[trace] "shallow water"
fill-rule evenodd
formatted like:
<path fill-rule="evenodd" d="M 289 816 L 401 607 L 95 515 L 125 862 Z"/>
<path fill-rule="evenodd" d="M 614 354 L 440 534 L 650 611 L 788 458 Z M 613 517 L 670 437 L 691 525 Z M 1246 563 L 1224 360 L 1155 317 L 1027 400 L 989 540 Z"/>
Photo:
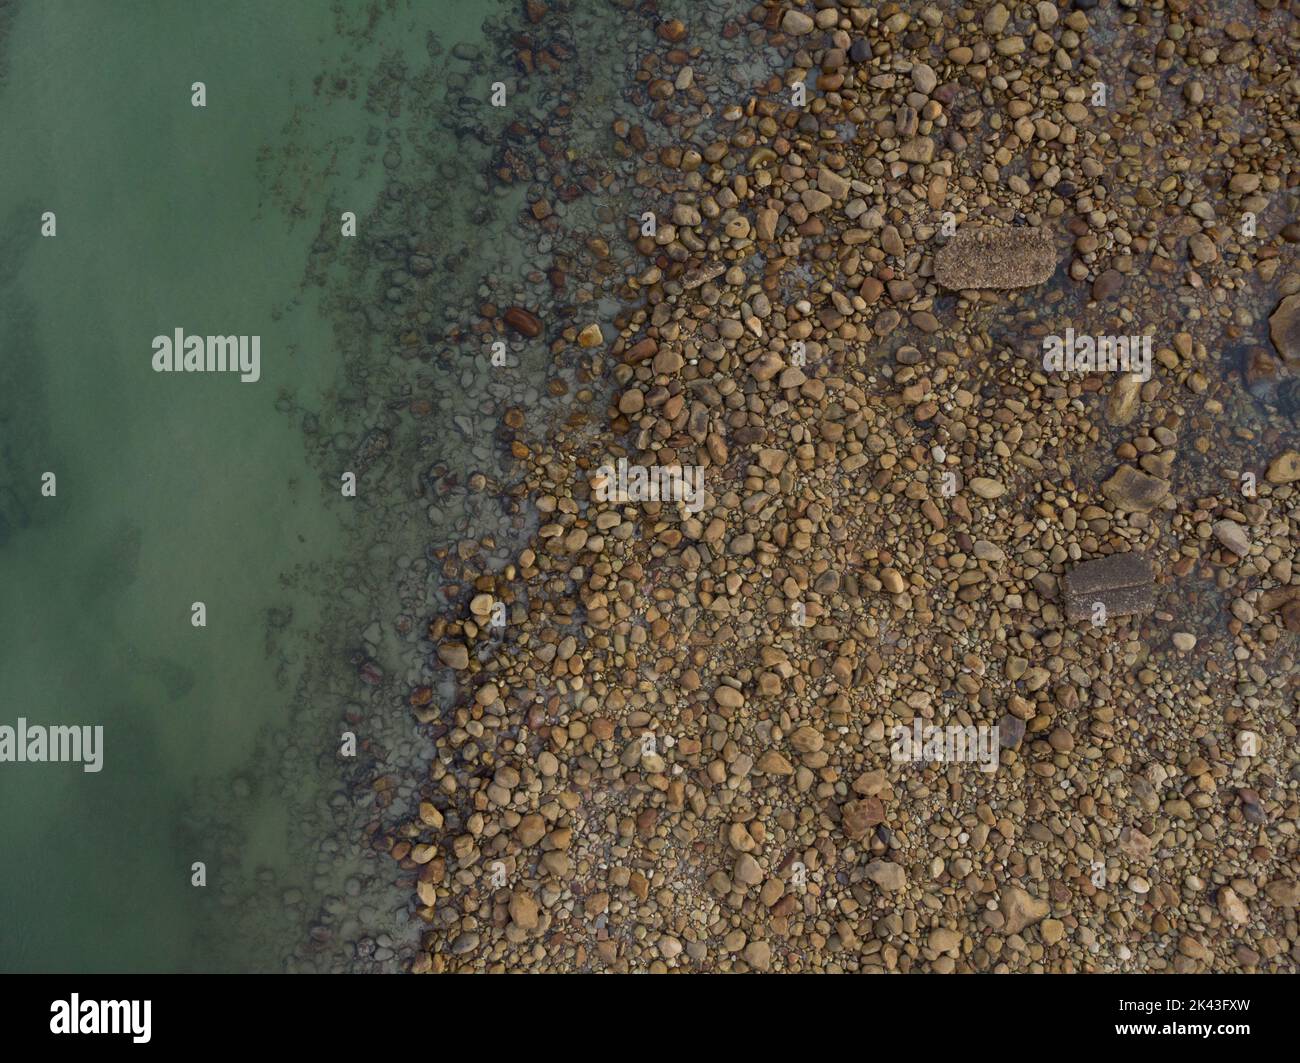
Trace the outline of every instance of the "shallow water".
<path fill-rule="evenodd" d="M 359 518 L 304 444 L 301 415 L 332 410 L 346 359 L 331 318 L 301 281 L 312 244 L 325 232 L 339 239 L 337 204 L 366 216 L 381 188 L 363 92 L 318 98 L 317 75 L 411 43 L 395 21 L 370 34 L 367 5 L 245 3 L 21 4 L 9 27 L 0 115 L 13 150 L 0 176 L 4 221 L 0 279 L 0 588 L 0 721 L 104 726 L 104 770 L 92 775 L 71 764 L 1 765 L 0 969 L 172 969 L 273 965 L 290 947 L 258 928 L 213 954 L 209 924 L 219 892 L 261 869 L 260 893 L 273 908 L 281 886 L 308 877 L 301 852 L 313 845 L 263 774 L 279 763 L 288 722 L 307 736 L 290 786 L 309 803 L 330 779 L 341 701 L 290 714 L 307 662 L 322 680 L 321 631 L 338 611 L 340 574 Z M 151 339 L 179 327 L 190 333 L 261 336 L 261 380 L 244 384 L 232 375 L 152 373 Z M 463 15 L 444 21 L 471 35 L 482 18 Z M 57 215 L 57 236 L 40 238 L 41 214 Z M 206 83 L 207 108 L 190 105 L 194 81 Z M 207 887 L 191 886 L 194 861 L 206 864 Z M 239 810 L 212 807 L 210 796 L 230 793 Z M 55 498 L 38 491 L 47 470 L 57 476 Z M 206 606 L 206 628 L 190 623 L 195 602 Z"/>

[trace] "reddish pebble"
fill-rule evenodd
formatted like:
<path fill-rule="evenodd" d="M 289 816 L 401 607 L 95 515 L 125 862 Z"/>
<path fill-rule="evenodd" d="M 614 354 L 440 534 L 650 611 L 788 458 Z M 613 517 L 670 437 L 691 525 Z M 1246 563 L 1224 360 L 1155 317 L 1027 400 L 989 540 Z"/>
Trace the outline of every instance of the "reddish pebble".
<path fill-rule="evenodd" d="M 505 312 L 503 320 L 510 329 L 528 338 L 534 338 L 542 332 L 542 322 L 537 316 L 520 307 L 511 307 Z"/>

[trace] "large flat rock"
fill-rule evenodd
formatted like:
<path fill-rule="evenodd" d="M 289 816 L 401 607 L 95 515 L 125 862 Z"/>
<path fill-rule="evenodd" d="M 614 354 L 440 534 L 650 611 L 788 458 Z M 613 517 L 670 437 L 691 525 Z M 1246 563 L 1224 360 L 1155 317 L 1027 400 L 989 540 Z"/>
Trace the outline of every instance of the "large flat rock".
<path fill-rule="evenodd" d="M 1096 602 L 1104 603 L 1107 618 L 1150 612 L 1154 607 L 1153 573 L 1148 559 L 1141 552 L 1126 552 L 1079 564 L 1066 575 L 1064 582 L 1066 613 L 1069 620 L 1091 619 Z"/>
<path fill-rule="evenodd" d="M 1056 272 L 1057 256 L 1052 233 L 1047 227 L 1004 227 L 969 226 L 960 228 L 950 241 L 936 253 L 934 261 L 935 277 L 940 284 L 951 289 L 1016 289 L 1045 283 Z"/>

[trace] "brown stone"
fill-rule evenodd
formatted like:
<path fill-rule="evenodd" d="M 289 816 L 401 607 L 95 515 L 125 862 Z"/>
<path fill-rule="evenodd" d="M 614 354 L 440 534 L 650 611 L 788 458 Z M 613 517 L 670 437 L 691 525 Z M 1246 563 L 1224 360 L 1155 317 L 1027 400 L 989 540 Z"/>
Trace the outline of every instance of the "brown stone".
<path fill-rule="evenodd" d="M 509 913 L 513 922 L 522 929 L 530 930 L 537 928 L 539 921 L 539 906 L 533 897 L 525 893 L 516 893 L 511 896 L 508 906 Z"/>
<path fill-rule="evenodd" d="M 658 348 L 657 341 L 649 336 L 639 341 L 624 352 L 622 358 L 626 364 L 636 364 L 654 356 Z"/>
<path fill-rule="evenodd" d="M 469 656 L 467 647 L 462 643 L 456 642 L 442 643 L 437 650 L 439 659 L 443 664 L 455 670 L 463 670 L 469 667 Z"/>
<path fill-rule="evenodd" d="M 540 814 L 532 813 L 522 818 L 516 829 L 516 835 L 521 843 L 526 846 L 534 845 L 544 837 L 546 832 L 545 821 Z"/>
<path fill-rule="evenodd" d="M 683 41 L 687 35 L 687 28 L 681 20 L 673 18 L 665 21 L 658 26 L 657 33 L 661 39 L 675 43 Z"/>
<path fill-rule="evenodd" d="M 689 270 L 683 276 L 681 282 L 684 289 L 692 290 L 721 275 L 727 269 L 724 262 L 713 262 L 706 265 Z"/>
<path fill-rule="evenodd" d="M 1269 318 L 1270 336 L 1275 347 L 1286 363 L 1290 365 L 1300 364 L 1300 292 L 1284 298 Z"/>
<path fill-rule="evenodd" d="M 741 708 L 744 703 L 744 696 L 740 691 L 731 686 L 721 685 L 714 691 L 714 700 L 721 706 L 725 708 Z"/>
<path fill-rule="evenodd" d="M 1300 883 L 1293 880 L 1278 879 L 1268 883 L 1263 890 L 1272 903 L 1281 907 L 1294 908 L 1300 907 Z"/>
<path fill-rule="evenodd" d="M 759 758 L 756 765 L 759 772 L 773 775 L 788 776 L 794 774 L 794 769 L 790 762 L 780 753 L 775 750 L 767 750 Z"/>
<path fill-rule="evenodd" d="M 1027 927 L 1041 921 L 1047 916 L 1050 909 L 1048 901 L 1034 897 L 1024 890 L 1014 885 L 1007 885 L 1002 888 L 999 908 L 1005 920 L 1004 931 L 1009 934 L 1018 934 Z"/>
<path fill-rule="evenodd" d="M 805 725 L 797 729 L 791 736 L 791 745 L 797 751 L 804 754 L 818 752 L 824 745 L 825 739 L 821 732 L 813 727 Z"/>
<path fill-rule="evenodd" d="M 742 853 L 737 859 L 733 869 L 733 879 L 745 885 L 755 885 L 761 882 L 763 877 L 762 869 L 756 860 L 749 853 Z"/>
<path fill-rule="evenodd" d="M 930 137 L 918 136 L 910 139 L 902 144 L 899 150 L 900 158 L 905 162 L 927 164 L 932 161 L 934 153 L 934 142 Z"/>
<path fill-rule="evenodd" d="M 1230 887 L 1223 887 L 1218 892 L 1217 898 L 1219 912 L 1227 920 L 1236 925 L 1243 925 L 1249 922 L 1250 916 L 1248 908 L 1235 891 Z"/>
<path fill-rule="evenodd" d="M 1123 286 L 1123 275 L 1114 269 L 1103 271 L 1095 280 L 1092 287 L 1092 297 L 1094 301 L 1103 301 L 1118 293 Z"/>
<path fill-rule="evenodd" d="M 537 316 L 518 306 L 507 309 L 503 318 L 505 324 L 514 331 L 528 338 L 534 338 L 542 332 L 542 322 Z"/>
<path fill-rule="evenodd" d="M 779 355 L 772 351 L 764 351 L 749 365 L 750 372 L 756 380 L 763 382 L 771 379 L 779 373 L 784 364 Z"/>
<path fill-rule="evenodd" d="M 1154 607 L 1153 575 L 1149 561 L 1140 552 L 1126 552 L 1079 564 L 1065 576 L 1064 584 L 1067 618 L 1072 621 L 1091 618 L 1097 601 L 1105 606 L 1107 618 L 1150 612 Z"/>
<path fill-rule="evenodd" d="M 863 874 L 880 888 L 890 892 L 895 892 L 905 889 L 907 884 L 906 870 L 901 866 L 890 861 L 874 860 L 863 869 Z"/>
<path fill-rule="evenodd" d="M 1109 480 L 1103 483 L 1101 489 L 1104 496 L 1122 512 L 1147 512 L 1159 505 L 1168 495 L 1170 488 L 1168 481 L 1141 471 L 1125 463 L 1119 467 Z"/>
<path fill-rule="evenodd" d="M 1300 480 L 1300 452 L 1292 449 L 1284 452 L 1274 459 L 1270 464 L 1265 475 L 1268 482 L 1274 484 L 1287 484 Z"/>
<path fill-rule="evenodd" d="M 868 797 L 858 800 L 848 800 L 841 809 L 842 824 L 845 835 L 852 840 L 862 840 L 876 826 L 884 821 L 884 810 L 882 802 L 877 797 Z"/>
<path fill-rule="evenodd" d="M 1277 381 L 1281 373 L 1281 364 L 1277 354 L 1263 346 L 1253 345 L 1242 350 L 1242 374 L 1248 388 L 1255 389 L 1267 386 Z"/>

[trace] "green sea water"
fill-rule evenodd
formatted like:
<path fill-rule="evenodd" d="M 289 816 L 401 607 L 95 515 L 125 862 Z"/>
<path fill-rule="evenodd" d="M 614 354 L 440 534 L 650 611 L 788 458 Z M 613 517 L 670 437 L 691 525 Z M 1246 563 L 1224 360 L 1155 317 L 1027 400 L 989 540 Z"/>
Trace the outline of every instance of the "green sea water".
<path fill-rule="evenodd" d="M 103 725 L 103 770 L 94 775 L 73 764 L 0 764 L 0 970 L 197 970 L 217 965 L 198 934 L 216 905 L 213 889 L 191 885 L 195 860 L 219 879 L 221 854 L 194 831 L 195 793 L 265 762 L 266 729 L 284 726 L 294 685 L 313 661 L 314 633 L 337 589 L 327 578 L 357 532 L 348 506 L 309 459 L 296 411 L 328 408 L 344 357 L 329 319 L 300 283 L 312 242 L 340 231 L 324 214 L 344 201 L 361 215 L 380 188 L 363 100 L 317 103 L 317 75 L 395 42 L 362 40 L 369 5 L 245 0 L 175 3 L 42 0 L 9 8 L 0 114 L 7 145 L 0 171 L 0 723 Z M 244 384 L 233 374 L 153 373 L 152 338 L 179 328 L 188 333 L 261 336 L 261 380 Z M 282 805 L 267 800 L 244 820 L 243 861 L 290 877 L 298 839 Z M 226 942 L 233 962 L 267 966 L 280 941 Z M 45 211 L 57 215 L 57 236 L 39 234 Z M 191 85 L 206 85 L 207 107 L 191 106 Z M 206 605 L 207 627 L 190 623 L 195 601 Z M 275 154 L 290 128 L 297 155 Z M 55 497 L 40 494 L 46 472 L 56 474 Z"/>

